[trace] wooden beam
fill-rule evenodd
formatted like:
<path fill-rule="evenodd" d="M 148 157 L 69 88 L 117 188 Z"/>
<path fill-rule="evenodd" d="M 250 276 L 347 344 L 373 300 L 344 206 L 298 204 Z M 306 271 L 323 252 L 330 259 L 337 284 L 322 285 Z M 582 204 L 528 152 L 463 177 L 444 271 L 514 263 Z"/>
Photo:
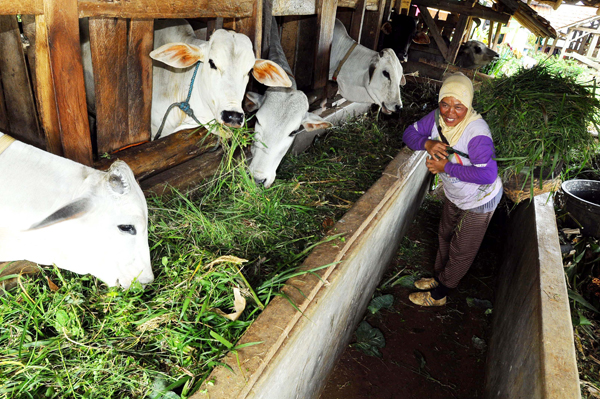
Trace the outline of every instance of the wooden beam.
<path fill-rule="evenodd" d="M 36 32 L 35 49 L 35 78 L 37 107 L 40 120 L 46 139 L 46 150 L 54 154 L 62 156 L 64 155 L 61 139 L 60 126 L 56 101 L 56 97 L 51 73 L 50 52 L 48 40 L 48 32 L 45 15 L 41 14 L 35 17 Z"/>
<path fill-rule="evenodd" d="M 465 29 L 470 18 L 463 14 L 460 16 L 453 35 L 451 43 L 449 47 L 448 52 L 445 58 L 449 63 L 454 63 L 461 44 L 462 44 L 462 39 L 465 32 Z"/>
<path fill-rule="evenodd" d="M 296 65 L 298 41 L 299 23 L 298 17 L 284 17 L 284 22 L 282 23 L 281 40 L 281 45 L 289 64 L 293 74 L 296 75 L 296 70 L 295 72 Z"/>
<path fill-rule="evenodd" d="M 0 15 L 8 15 L 27 14 L 36 15 L 43 14 L 44 10 L 43 0 L 0 0 Z"/>
<path fill-rule="evenodd" d="M 139 1 L 117 1 L 95 0 L 79 0 L 79 17 L 109 17 L 145 19 L 156 18 L 209 18 L 213 17 L 236 18 L 244 18 L 252 16 L 257 2 L 253 0 L 201 0 Z"/>
<path fill-rule="evenodd" d="M 412 3 L 414 5 L 439 9 L 460 15 L 465 14 L 469 16 L 507 24 L 511 17 L 511 14 L 497 12 L 488 7 L 484 7 L 476 3 L 472 8 L 470 2 L 444 0 L 440 1 L 434 0 L 413 0 Z"/>
<path fill-rule="evenodd" d="M 257 58 L 261 58 L 262 54 L 263 10 L 263 0 L 256 0 L 253 9 L 251 16 L 244 18 L 235 18 L 235 28 L 236 32 L 247 35 L 253 43 L 255 55 Z"/>
<path fill-rule="evenodd" d="M 588 58 L 592 58 L 593 56 L 594 51 L 597 46 L 600 35 L 598 34 L 594 34 L 591 42 L 588 48 L 586 55 Z"/>
<path fill-rule="evenodd" d="M 448 47 L 443 39 L 437 26 L 435 22 L 431 16 L 428 10 L 425 6 L 418 6 L 420 13 L 421 17 L 429 28 L 431 36 L 433 37 L 437 45 L 440 52 L 445 60 L 449 52 Z"/>
<path fill-rule="evenodd" d="M 121 159 L 129 165 L 137 179 L 140 180 L 164 171 L 172 167 L 187 161 L 214 148 L 217 142 L 217 135 L 209 134 L 204 128 L 183 130 L 167 136 L 158 140 L 150 142 L 133 147 L 111 154 L 110 158 L 102 158 L 94 164 L 94 168 L 105 170 L 117 159 Z"/>
<path fill-rule="evenodd" d="M 87 111 L 79 33 L 79 22 L 77 14 L 77 0 L 46 0 L 44 4 L 50 50 L 50 60 L 52 79 L 55 89 L 55 95 L 58 113 L 58 118 L 61 128 L 61 138 L 64 154 L 68 158 L 86 165 L 92 165 L 92 152 L 91 139 Z"/>
<path fill-rule="evenodd" d="M 330 56 L 337 5 L 337 0 L 316 0 L 317 22 L 317 36 L 313 79 L 313 89 L 321 89 L 326 87 L 328 81 Z"/>
<path fill-rule="evenodd" d="M 490 23 L 488 31 L 488 47 L 491 47 L 492 43 L 493 36 L 494 22 L 495 21 L 490 21 Z"/>
<path fill-rule="evenodd" d="M 497 23 L 497 26 L 494 38 L 492 44 L 491 49 L 495 51 L 497 47 L 499 40 L 501 32 L 502 25 L 501 23 Z"/>
<path fill-rule="evenodd" d="M 16 16 L 10 15 L 1 15 L 0 20 L 0 70 L 2 72 L 2 83 L 7 116 L 10 130 L 6 132 L 18 139 L 42 149 L 46 149 L 45 138 L 39 128 L 33 93 L 21 40 L 20 32 Z"/>
<path fill-rule="evenodd" d="M 354 11 L 352 17 L 350 28 L 348 32 L 351 37 L 356 41 L 360 43 L 365 13 L 366 7 L 366 0 L 358 0 Z"/>

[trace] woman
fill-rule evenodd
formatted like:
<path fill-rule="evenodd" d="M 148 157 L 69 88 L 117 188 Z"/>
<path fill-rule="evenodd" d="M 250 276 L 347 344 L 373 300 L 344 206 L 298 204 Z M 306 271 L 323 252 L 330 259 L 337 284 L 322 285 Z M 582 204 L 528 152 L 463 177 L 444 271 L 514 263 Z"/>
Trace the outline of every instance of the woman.
<path fill-rule="evenodd" d="M 410 294 L 409 298 L 413 303 L 423 306 L 441 306 L 446 304 L 446 297 L 450 289 L 455 288 L 471 266 L 495 209 L 500 201 L 503 192 L 495 161 L 494 146 L 488 125 L 472 107 L 474 91 L 470 79 L 461 73 L 448 76 L 443 83 L 438 96 L 439 108 L 406 129 L 402 140 L 413 150 L 426 150 L 430 156 L 425 163 L 429 171 L 440 176 L 443 185 L 445 196 L 443 211 L 439 226 L 439 246 L 436 258 L 433 278 L 424 278 L 415 282 L 415 287 L 423 291 Z"/>

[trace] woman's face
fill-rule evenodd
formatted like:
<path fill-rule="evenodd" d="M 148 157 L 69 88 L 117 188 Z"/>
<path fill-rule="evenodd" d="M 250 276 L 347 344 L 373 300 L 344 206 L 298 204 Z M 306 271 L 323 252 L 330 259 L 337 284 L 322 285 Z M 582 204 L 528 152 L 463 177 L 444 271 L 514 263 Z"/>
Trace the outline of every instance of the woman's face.
<path fill-rule="evenodd" d="M 454 127 L 464 119 L 467 113 L 468 109 L 465 105 L 463 105 L 460 101 L 453 97 L 449 96 L 442 99 L 439 104 L 440 113 L 446 125 L 450 127 Z"/>

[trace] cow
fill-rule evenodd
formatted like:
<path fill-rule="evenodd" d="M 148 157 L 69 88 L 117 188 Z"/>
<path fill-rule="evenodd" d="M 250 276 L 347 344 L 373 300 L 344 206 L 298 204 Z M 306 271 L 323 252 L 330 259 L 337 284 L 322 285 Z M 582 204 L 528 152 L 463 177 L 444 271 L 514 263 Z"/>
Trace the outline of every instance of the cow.
<path fill-rule="evenodd" d="M 341 21 L 336 19 L 334 29 L 330 58 L 329 79 L 337 82 L 339 92 L 343 98 L 352 102 L 376 104 L 380 106 L 383 113 L 388 114 L 399 111 L 402 107 L 400 89 L 406 82 L 401 64 L 393 50 L 388 48 L 378 52 L 369 49 L 359 44 L 350 37 Z"/>
<path fill-rule="evenodd" d="M 148 241 L 148 212 L 145 198 L 130 168 L 122 161 L 115 161 L 107 171 L 99 171 L 18 141 L 11 142 L 11 138 L 0 132 L 0 248 L 0 261 L 26 260 L 45 265 L 55 264 L 59 268 L 82 274 L 92 274 L 109 286 L 121 286 L 127 288 L 135 281 L 143 285 L 151 283 L 154 279 L 151 265 Z M 11 143 L 8 147 L 1 144 Z"/>
<path fill-rule="evenodd" d="M 393 49 L 401 63 L 408 61 L 408 52 L 411 42 L 419 44 L 429 44 L 430 40 L 424 32 L 417 32 L 417 18 L 405 15 L 392 13 L 391 18 L 382 25 L 381 30 L 383 34 L 380 48 L 389 48 Z"/>
<path fill-rule="evenodd" d="M 149 56 L 156 61 L 153 65 L 153 82 L 151 120 L 151 137 L 155 140 L 169 106 L 187 99 L 190 85 L 195 74 L 189 105 L 199 123 L 203 125 L 208 125 L 213 122 L 232 127 L 241 127 L 245 120 L 242 108 L 242 103 L 250 73 L 260 82 L 268 86 L 281 86 L 288 87 L 292 84 L 283 70 L 277 65 L 269 61 L 255 58 L 250 39 L 246 35 L 222 29 L 216 30 L 207 41 L 198 39 L 188 21 L 180 19 L 157 20 L 155 24 L 154 49 Z M 194 118 L 175 107 L 165 119 L 161 138 L 181 130 L 198 127 Z M 82 47 L 88 104 L 94 104 L 93 95 L 93 78 L 89 37 L 82 28 Z"/>
<path fill-rule="evenodd" d="M 473 69 L 477 69 L 487 65 L 494 60 L 498 58 L 498 53 L 490 49 L 482 42 L 475 40 L 471 40 L 461 45 L 455 61 L 456 65 L 463 68 Z"/>
<path fill-rule="evenodd" d="M 249 170 L 257 184 L 269 188 L 275 180 L 277 167 L 293 143 L 295 135 L 303 132 L 332 127 L 331 123 L 312 113 L 308 112 L 309 104 L 306 94 L 298 90 L 289 65 L 282 49 L 276 19 L 272 18 L 271 30 L 269 39 L 270 45 L 268 58 L 282 67 L 290 77 L 292 85 L 290 88 L 268 88 L 264 95 L 253 92 L 246 93 L 246 108 L 251 112 L 257 110 L 255 127 L 254 140 L 251 148 L 252 158 L 249 166 Z"/>

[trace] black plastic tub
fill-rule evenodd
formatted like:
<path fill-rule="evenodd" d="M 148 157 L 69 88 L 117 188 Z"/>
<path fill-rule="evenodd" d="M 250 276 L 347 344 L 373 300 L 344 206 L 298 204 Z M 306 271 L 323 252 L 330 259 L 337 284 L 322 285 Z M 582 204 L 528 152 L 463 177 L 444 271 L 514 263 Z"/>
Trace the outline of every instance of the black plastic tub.
<path fill-rule="evenodd" d="M 585 235 L 600 238 L 600 181 L 576 179 L 566 181 L 562 183 L 562 188 L 564 195 L 565 210 L 570 214 L 583 229 L 581 232 Z"/>

